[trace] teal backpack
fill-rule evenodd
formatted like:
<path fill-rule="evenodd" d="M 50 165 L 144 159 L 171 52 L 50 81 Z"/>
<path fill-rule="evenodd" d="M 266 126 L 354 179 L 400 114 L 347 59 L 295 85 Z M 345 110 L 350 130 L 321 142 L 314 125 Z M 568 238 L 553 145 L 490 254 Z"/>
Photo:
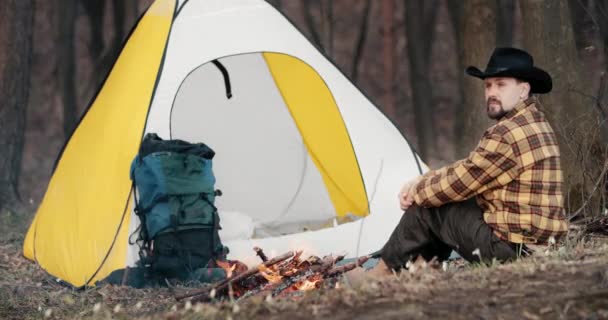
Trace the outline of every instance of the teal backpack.
<path fill-rule="evenodd" d="M 135 195 L 135 211 L 141 222 L 138 234 L 138 243 L 140 247 L 140 263 L 155 274 L 165 278 L 176 278 L 186 280 L 198 269 L 215 267 L 215 260 L 219 259 L 224 260 L 229 249 L 222 245 L 218 233 L 220 223 L 214 198 L 222 193 L 214 189 L 215 179 L 212 169 L 212 159 L 216 153 L 202 142 L 194 144 L 180 140 L 163 140 L 153 133 L 149 133 L 143 139 L 139 153 L 132 162 L 130 176 L 137 191 Z"/>

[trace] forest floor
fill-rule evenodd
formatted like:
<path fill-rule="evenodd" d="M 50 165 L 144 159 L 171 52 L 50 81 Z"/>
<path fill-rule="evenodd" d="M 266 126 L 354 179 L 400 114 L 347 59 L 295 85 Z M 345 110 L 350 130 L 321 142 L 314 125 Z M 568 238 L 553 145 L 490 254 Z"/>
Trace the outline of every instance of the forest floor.
<path fill-rule="evenodd" d="M 588 237 L 578 241 L 567 241 L 561 246 L 512 263 L 500 265 L 469 264 L 459 260 L 452 260 L 446 267 L 437 269 L 422 265 L 399 275 L 379 280 L 368 280 L 354 287 L 343 279 L 338 288 L 323 288 L 305 293 L 301 296 L 278 299 L 256 296 L 236 302 L 219 301 L 203 304 L 177 303 L 170 289 L 138 289 L 107 285 L 78 291 L 59 284 L 35 264 L 22 256 L 23 224 L 13 225 L 12 221 L 0 221 L 0 319 L 263 319 L 410 319 L 473 319 L 608 319 L 608 238 Z"/>

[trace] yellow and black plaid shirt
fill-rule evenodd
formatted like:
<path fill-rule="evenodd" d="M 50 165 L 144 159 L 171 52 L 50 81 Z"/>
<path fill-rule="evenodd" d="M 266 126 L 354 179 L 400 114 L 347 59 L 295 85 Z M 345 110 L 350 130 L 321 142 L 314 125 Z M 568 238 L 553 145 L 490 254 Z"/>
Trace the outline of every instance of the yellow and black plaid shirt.
<path fill-rule="evenodd" d="M 554 132 L 544 115 L 537 107 L 535 99 L 529 99 L 518 105 L 485 132 L 477 147 L 467 158 L 440 169 L 427 172 L 416 186 L 415 202 L 424 207 L 437 207 L 447 203 L 462 201 L 474 196 L 484 212 L 484 220 L 501 239 L 516 243 L 546 243 L 551 236 L 557 238 L 567 232 L 567 223 L 564 217 L 562 186 L 563 179 L 561 170 L 559 149 Z"/>

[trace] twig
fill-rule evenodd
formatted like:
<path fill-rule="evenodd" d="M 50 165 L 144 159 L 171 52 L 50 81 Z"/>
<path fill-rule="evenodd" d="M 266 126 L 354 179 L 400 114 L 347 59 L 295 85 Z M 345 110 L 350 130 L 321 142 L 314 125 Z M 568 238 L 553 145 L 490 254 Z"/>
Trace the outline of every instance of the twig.
<path fill-rule="evenodd" d="M 256 252 L 256 254 L 262 261 L 263 262 L 267 262 L 268 260 L 267 256 L 265 254 L 262 249 L 256 246 L 252 249 Z"/>
<path fill-rule="evenodd" d="M 603 169 L 600 175 L 598 180 L 597 180 L 593 189 L 590 193 L 590 194 L 585 201 L 582 206 L 569 217 L 569 221 L 570 221 L 579 215 L 582 210 L 586 207 L 598 188 L 601 183 L 604 179 L 607 171 L 608 171 L 608 160 L 606 160 L 604 164 Z"/>
<path fill-rule="evenodd" d="M 363 256 L 365 257 L 360 257 L 357 261 L 345 264 L 344 265 L 335 267 L 331 269 L 326 274 L 330 277 L 345 273 L 363 265 L 364 263 L 368 261 L 370 257 L 368 256 Z"/>

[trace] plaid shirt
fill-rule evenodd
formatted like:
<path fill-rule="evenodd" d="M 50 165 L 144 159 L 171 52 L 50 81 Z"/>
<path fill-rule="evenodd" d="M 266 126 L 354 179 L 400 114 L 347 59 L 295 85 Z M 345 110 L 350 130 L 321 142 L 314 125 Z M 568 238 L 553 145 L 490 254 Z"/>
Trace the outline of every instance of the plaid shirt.
<path fill-rule="evenodd" d="M 557 238 L 567 231 L 567 223 L 564 217 L 562 186 L 563 180 L 558 146 L 554 132 L 542 112 L 537 109 L 533 98 L 519 104 L 485 132 L 477 147 L 467 158 L 437 170 L 432 170 L 424 174 L 416 186 L 415 202 L 424 207 L 438 207 L 446 203 L 462 201 L 474 196 L 484 212 L 484 220 L 499 238 L 516 243 L 546 243 L 551 236 Z"/>

